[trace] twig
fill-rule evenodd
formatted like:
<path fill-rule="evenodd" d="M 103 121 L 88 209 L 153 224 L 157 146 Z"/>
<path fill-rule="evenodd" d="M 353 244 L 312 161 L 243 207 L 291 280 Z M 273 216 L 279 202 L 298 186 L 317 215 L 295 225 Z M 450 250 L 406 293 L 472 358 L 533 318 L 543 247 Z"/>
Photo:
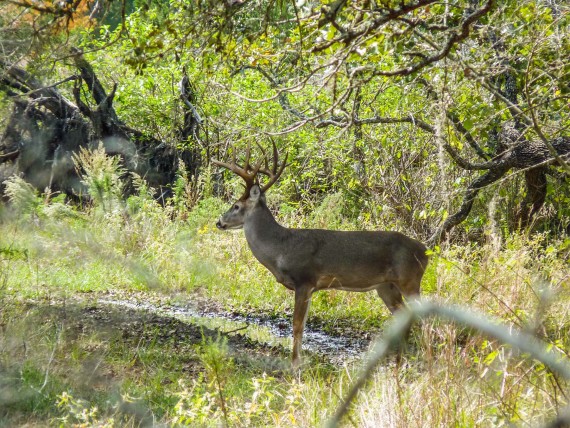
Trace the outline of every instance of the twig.
<path fill-rule="evenodd" d="M 472 311 L 459 307 L 443 306 L 424 300 L 411 301 L 408 308 L 401 311 L 394 317 L 394 322 L 379 341 L 375 343 L 364 368 L 344 400 L 326 426 L 330 428 L 339 426 L 340 422 L 361 389 L 367 384 L 380 361 L 401 344 L 415 320 L 428 318 L 434 316 L 458 323 L 476 329 L 481 333 L 513 347 L 548 366 L 550 369 L 566 379 L 570 379 L 570 361 L 559 353 L 548 349 L 544 343 L 533 336 L 505 325 L 500 324 Z"/>
<path fill-rule="evenodd" d="M 223 333 L 226 335 L 230 334 L 247 329 L 249 326 L 249 324 L 244 325 L 246 326 L 240 327 Z"/>

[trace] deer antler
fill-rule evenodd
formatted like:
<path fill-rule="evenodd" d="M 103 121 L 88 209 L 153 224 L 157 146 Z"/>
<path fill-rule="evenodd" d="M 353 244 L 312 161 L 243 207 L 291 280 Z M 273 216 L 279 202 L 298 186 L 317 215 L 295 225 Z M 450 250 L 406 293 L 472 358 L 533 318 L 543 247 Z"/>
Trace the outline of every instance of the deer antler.
<path fill-rule="evenodd" d="M 288 156 L 288 151 L 285 155 L 285 159 L 279 166 L 279 157 L 277 148 L 274 140 L 270 137 L 272 143 L 273 153 L 273 165 L 270 171 L 267 158 L 265 151 L 260 147 L 264 155 L 263 160 L 264 158 L 265 168 L 263 169 L 259 169 L 259 173 L 266 175 L 269 179 L 267 183 L 260 188 L 263 192 L 267 191 L 278 179 L 281 175 L 286 165 L 287 160 Z"/>
<path fill-rule="evenodd" d="M 273 152 L 273 166 L 270 168 L 265 150 L 258 144 L 264 156 L 252 167 L 250 164 L 251 152 L 251 146 L 249 142 L 246 150 L 244 166 L 242 168 L 236 161 L 235 150 L 232 157 L 232 164 L 228 163 L 212 160 L 213 164 L 227 169 L 234 173 L 243 179 L 245 183 L 245 191 L 240 199 L 246 199 L 249 195 L 249 191 L 254 185 L 259 183 L 258 176 L 261 173 L 269 178 L 268 182 L 263 185 L 260 189 L 264 192 L 270 188 L 278 179 L 281 175 L 286 165 L 288 153 L 285 156 L 285 161 L 279 166 L 279 157 L 277 148 L 273 139 L 271 139 Z M 262 164 L 265 164 L 265 168 L 261 168 Z"/>

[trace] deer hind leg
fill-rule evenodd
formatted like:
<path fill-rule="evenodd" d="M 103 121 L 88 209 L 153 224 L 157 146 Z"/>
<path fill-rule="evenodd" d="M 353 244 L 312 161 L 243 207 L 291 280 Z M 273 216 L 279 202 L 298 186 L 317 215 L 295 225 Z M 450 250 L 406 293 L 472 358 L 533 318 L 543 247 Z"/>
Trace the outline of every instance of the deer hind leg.
<path fill-rule="evenodd" d="M 295 300 L 293 318 L 293 340 L 292 363 L 294 368 L 297 368 L 301 362 L 301 358 L 300 354 L 301 352 L 303 332 L 309 309 L 312 292 L 313 291 L 312 287 L 306 286 L 300 286 L 295 289 Z"/>
<path fill-rule="evenodd" d="M 376 290 L 379 296 L 384 302 L 390 311 L 392 314 L 403 305 L 403 300 L 402 295 L 400 291 L 396 285 L 392 283 L 380 284 Z"/>

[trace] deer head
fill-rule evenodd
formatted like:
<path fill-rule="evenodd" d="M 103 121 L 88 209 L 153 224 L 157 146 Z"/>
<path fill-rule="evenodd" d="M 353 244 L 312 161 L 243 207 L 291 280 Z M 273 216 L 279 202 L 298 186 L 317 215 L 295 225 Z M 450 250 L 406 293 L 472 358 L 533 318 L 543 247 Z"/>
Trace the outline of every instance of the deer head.
<path fill-rule="evenodd" d="M 263 154 L 262 158 L 252 166 L 250 163 L 251 153 L 251 147 L 248 143 L 243 167 L 237 164 L 235 153 L 231 164 L 213 160 L 212 163 L 227 169 L 231 171 L 243 179 L 245 184 L 245 190 L 243 194 L 232 206 L 218 221 L 215 225 L 220 229 L 238 229 L 242 227 L 249 213 L 260 203 L 265 203 L 265 193 L 278 179 L 281 175 L 286 165 L 287 157 L 287 153 L 284 160 L 279 166 L 279 157 L 277 147 L 272 139 L 273 162 L 270 168 L 267 154 L 263 148 L 259 146 Z M 269 178 L 265 184 L 260 185 L 259 178 L 259 173 Z"/>

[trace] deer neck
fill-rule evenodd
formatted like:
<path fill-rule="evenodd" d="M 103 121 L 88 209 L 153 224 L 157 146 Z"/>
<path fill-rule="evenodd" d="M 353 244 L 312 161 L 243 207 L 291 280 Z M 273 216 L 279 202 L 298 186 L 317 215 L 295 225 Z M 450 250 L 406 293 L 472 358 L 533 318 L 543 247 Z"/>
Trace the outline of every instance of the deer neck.
<path fill-rule="evenodd" d="M 244 231 L 247 242 L 255 257 L 263 264 L 268 267 L 275 264 L 278 254 L 280 253 L 279 248 L 283 242 L 287 229 L 278 224 L 265 203 L 261 202 L 250 214 L 246 219 L 244 223 Z"/>

